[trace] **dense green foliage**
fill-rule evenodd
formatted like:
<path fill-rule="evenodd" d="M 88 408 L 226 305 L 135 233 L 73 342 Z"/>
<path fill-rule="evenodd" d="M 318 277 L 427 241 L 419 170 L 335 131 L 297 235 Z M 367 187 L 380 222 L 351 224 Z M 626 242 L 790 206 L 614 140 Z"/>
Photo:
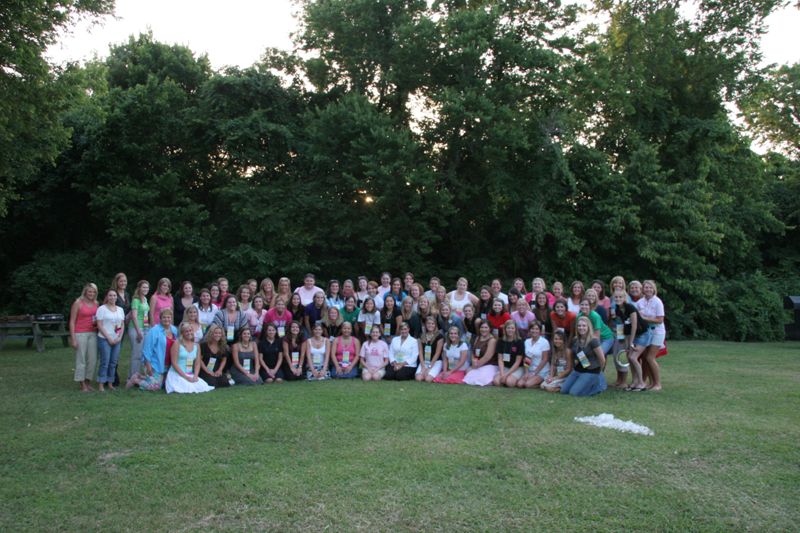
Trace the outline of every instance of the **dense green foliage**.
<path fill-rule="evenodd" d="M 77 87 L 66 82 L 70 78 L 58 78 L 43 58 L 47 46 L 54 43 L 60 30 L 77 18 L 108 13 L 113 9 L 114 0 L 4 0 L 0 5 L 0 217 L 7 215 L 8 203 L 19 198 L 17 188 L 35 178 L 40 167 L 52 163 L 60 151 L 67 146 L 69 133 L 60 120 L 59 114 L 67 107 L 72 91 Z"/>
<path fill-rule="evenodd" d="M 0 259 L 1 298 L 10 312 L 63 309 L 87 278 L 101 283 L 121 269 L 132 279 L 168 277 L 203 283 L 224 274 L 237 283 L 249 277 L 289 275 L 296 281 L 306 270 L 336 276 L 376 275 L 383 269 L 440 275 L 449 288 L 460 274 L 479 284 L 496 275 L 503 278 L 543 276 L 547 281 L 623 277 L 658 280 L 672 336 L 738 339 L 781 339 L 781 295 L 799 290 L 796 273 L 800 262 L 796 81 L 797 66 L 757 70 L 764 18 L 780 1 L 699 2 L 693 20 L 683 17 L 679 1 L 595 1 L 593 16 L 607 25 L 581 27 L 579 8 L 559 2 L 497 1 L 331 0 L 303 2 L 295 54 L 271 50 L 253 67 L 213 72 L 206 58 L 142 35 L 112 48 L 109 58 L 62 74 L 53 83 L 85 88 L 72 94 L 60 117 L 60 128 L 71 133 L 71 143 L 30 182 L 18 184 L 20 194 L 0 223 L 5 252 Z M 739 101 L 751 130 L 784 151 L 761 157 L 750 149 L 746 131 L 732 121 L 726 105 Z"/>
<path fill-rule="evenodd" d="M 671 342 L 669 355 L 661 359 L 664 390 L 659 393 L 628 393 L 611 390 L 590 398 L 574 398 L 537 391 L 399 382 L 306 382 L 250 387 L 238 386 L 202 394 L 171 395 L 130 391 L 81 394 L 72 379 L 73 353 L 53 338 L 41 355 L 12 340 L 0 355 L 0 396 L 14 400 L 0 403 L 0 464 L 3 531 L 322 531 L 523 531 L 630 532 L 675 531 L 795 531 L 800 520 L 799 409 L 800 343 L 742 344 L 711 342 Z M 572 419 L 602 413 L 648 426 L 656 435 L 642 436 L 579 424 Z M 126 340 L 119 373 L 126 376 L 129 353 Z M 613 364 L 605 375 L 613 381 Z"/>

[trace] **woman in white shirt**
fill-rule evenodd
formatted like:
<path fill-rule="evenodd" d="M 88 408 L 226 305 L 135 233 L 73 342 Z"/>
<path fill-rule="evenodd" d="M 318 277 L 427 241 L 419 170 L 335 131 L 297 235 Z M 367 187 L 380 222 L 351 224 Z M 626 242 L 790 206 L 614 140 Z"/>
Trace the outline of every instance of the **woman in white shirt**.
<path fill-rule="evenodd" d="M 433 381 L 437 383 L 454 384 L 462 384 L 467 371 L 470 367 L 469 356 L 469 348 L 467 344 L 461 340 L 460 332 L 457 327 L 453 326 L 448 331 L 447 339 L 444 345 L 443 372 Z"/>
<path fill-rule="evenodd" d="M 398 329 L 399 335 L 393 338 L 391 342 L 389 354 L 389 363 L 385 377 L 388 380 L 414 380 L 419 356 L 419 344 L 417 340 L 409 335 L 410 329 L 408 323 L 402 322 Z"/>
<path fill-rule="evenodd" d="M 652 383 L 647 389 L 651 391 L 660 391 L 662 388 L 660 380 L 660 368 L 656 360 L 656 356 L 664 344 L 666 333 L 664 322 L 665 311 L 663 303 L 657 295 L 657 286 L 653 280 L 645 280 L 642 284 L 642 292 L 644 296 L 635 303 L 639 315 L 649 326 L 650 336 L 649 343 L 640 357 L 644 359 L 650 370 Z"/>
<path fill-rule="evenodd" d="M 359 325 L 358 329 L 362 340 L 370 339 L 372 329 L 380 329 L 381 324 L 380 313 L 376 306 L 375 300 L 371 297 L 367 297 L 363 304 L 358 316 L 357 321 Z"/>
<path fill-rule="evenodd" d="M 109 289 L 106 294 L 104 304 L 98 308 L 95 316 L 98 332 L 97 345 L 100 357 L 100 361 L 97 378 L 99 391 L 103 392 L 105 386 L 112 390 L 121 347 L 121 343 L 124 332 L 124 321 L 125 317 L 122 308 L 116 306 L 117 294 L 116 289 Z"/>
<path fill-rule="evenodd" d="M 199 321 L 205 332 L 212 323 L 219 309 L 216 305 L 212 303 L 212 296 L 210 290 L 205 288 L 200 291 L 199 297 L 199 301 L 194 304 L 194 305 L 198 310 Z"/>
<path fill-rule="evenodd" d="M 528 371 L 517 383 L 517 387 L 522 388 L 538 388 L 542 383 L 550 374 L 550 344 L 546 338 L 541 335 L 541 325 L 537 320 L 530 324 L 528 333 L 529 337 L 525 342 L 525 362 L 528 367 Z"/>

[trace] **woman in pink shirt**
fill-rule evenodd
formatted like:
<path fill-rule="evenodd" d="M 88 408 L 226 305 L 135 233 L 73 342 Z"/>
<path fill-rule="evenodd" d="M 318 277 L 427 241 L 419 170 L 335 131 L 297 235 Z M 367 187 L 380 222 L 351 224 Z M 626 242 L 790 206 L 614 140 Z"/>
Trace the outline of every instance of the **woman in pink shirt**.
<path fill-rule="evenodd" d="M 389 348 L 387 344 L 381 337 L 382 332 L 379 327 L 373 327 L 370 331 L 369 339 L 362 346 L 360 354 L 365 366 L 362 370 L 362 377 L 363 381 L 379 381 L 384 377 L 389 360 Z"/>
<path fill-rule="evenodd" d="M 95 374 L 95 368 L 97 361 L 97 336 L 94 318 L 98 308 L 97 296 L 98 292 L 97 286 L 93 283 L 87 283 L 83 288 L 81 296 L 75 300 L 71 306 L 69 324 L 71 346 L 76 350 L 74 381 L 79 382 L 81 392 L 89 392 L 93 390 L 90 385 L 91 379 Z"/>
<path fill-rule="evenodd" d="M 333 368 L 332 377 L 342 379 L 351 379 L 357 377 L 359 358 L 361 347 L 360 342 L 352 334 L 352 325 L 348 322 L 341 323 L 341 335 L 335 338 L 331 347 L 331 361 Z"/>
<path fill-rule="evenodd" d="M 275 306 L 267 312 L 264 324 L 272 323 L 276 326 L 277 332 L 279 338 L 283 338 L 286 333 L 288 325 L 292 322 L 293 318 L 292 314 L 286 307 L 286 301 L 282 296 L 275 299 Z"/>
<path fill-rule="evenodd" d="M 150 301 L 150 324 L 157 324 L 162 309 L 168 308 L 174 311 L 174 299 L 170 293 L 171 289 L 171 281 L 165 277 L 158 280 L 157 288 Z"/>

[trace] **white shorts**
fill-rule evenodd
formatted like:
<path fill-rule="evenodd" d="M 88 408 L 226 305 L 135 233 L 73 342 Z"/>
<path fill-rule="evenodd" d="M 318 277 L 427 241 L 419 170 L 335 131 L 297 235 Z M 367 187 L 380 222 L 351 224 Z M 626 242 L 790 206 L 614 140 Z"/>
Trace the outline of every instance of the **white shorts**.
<path fill-rule="evenodd" d="M 441 360 L 437 360 L 431 367 L 428 373 L 428 375 L 435 379 L 440 373 L 442 369 L 442 364 Z M 424 361 L 419 364 L 415 375 L 418 375 L 422 373 L 423 366 L 425 365 Z"/>
<path fill-rule="evenodd" d="M 658 333 L 652 332 L 651 339 L 649 345 L 651 346 L 656 345 L 654 346 L 662 347 L 664 344 L 666 333 Z"/>
<path fill-rule="evenodd" d="M 374 375 L 378 377 L 376 378 L 380 380 L 385 377 L 386 371 L 385 369 L 372 370 L 367 368 L 363 368 L 365 369 L 362 369 L 362 378 L 367 374 Z"/>
<path fill-rule="evenodd" d="M 520 367 L 519 367 L 512 373 L 510 375 L 517 379 L 521 378 L 524 374 L 525 372 L 524 368 Z M 508 378 L 508 376 L 510 374 L 506 374 Z"/>

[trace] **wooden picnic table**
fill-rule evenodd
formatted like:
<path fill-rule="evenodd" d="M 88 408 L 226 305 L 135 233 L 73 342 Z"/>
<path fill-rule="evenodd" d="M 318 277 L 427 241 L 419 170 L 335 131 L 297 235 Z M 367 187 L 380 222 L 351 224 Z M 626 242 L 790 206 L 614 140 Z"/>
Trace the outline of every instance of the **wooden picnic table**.
<path fill-rule="evenodd" d="M 69 334 L 64 316 L 59 314 L 45 314 L 43 315 L 23 315 L 4 317 L 0 317 L 0 349 L 2 349 L 7 339 L 25 339 L 27 347 L 35 346 L 38 353 L 45 350 L 45 339 L 49 338 L 60 337 L 64 347 L 69 346 Z"/>

